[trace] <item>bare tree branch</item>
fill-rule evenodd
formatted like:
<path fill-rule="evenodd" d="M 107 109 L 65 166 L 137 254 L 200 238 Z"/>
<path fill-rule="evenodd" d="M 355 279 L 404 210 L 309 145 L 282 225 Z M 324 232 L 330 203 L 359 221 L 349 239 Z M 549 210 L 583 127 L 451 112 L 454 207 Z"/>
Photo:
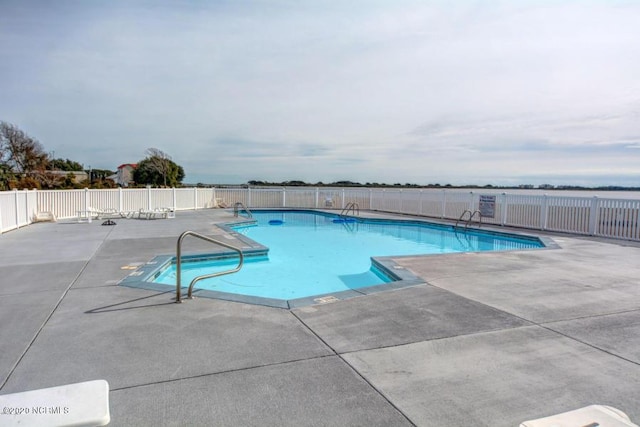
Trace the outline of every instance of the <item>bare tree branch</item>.
<path fill-rule="evenodd" d="M 39 142 L 25 133 L 14 125 L 4 122 L 0 122 L 0 163 L 4 164 L 13 172 L 17 174 L 29 174 L 45 170 L 49 159 L 42 146 Z"/>
<path fill-rule="evenodd" d="M 151 147 L 146 150 L 149 161 L 149 167 L 161 174 L 163 178 L 163 181 L 165 188 L 167 184 L 167 176 L 169 172 L 170 167 L 171 157 L 166 153 L 159 149 Z"/>

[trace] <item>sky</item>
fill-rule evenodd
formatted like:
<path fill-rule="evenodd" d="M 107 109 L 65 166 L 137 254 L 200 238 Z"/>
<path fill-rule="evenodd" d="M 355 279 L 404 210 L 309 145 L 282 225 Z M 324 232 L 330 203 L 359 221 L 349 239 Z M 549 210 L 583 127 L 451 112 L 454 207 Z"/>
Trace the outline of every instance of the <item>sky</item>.
<path fill-rule="evenodd" d="M 142 161 L 148 148 L 159 148 L 185 169 L 187 183 L 240 184 L 250 180 L 332 182 L 504 185 L 532 184 L 640 186 L 640 1 L 549 1 L 275 0 L 271 1 L 205 0 L 168 1 L 0 0 L 0 120 L 13 124 L 41 142 L 48 153 L 95 168 L 115 170 L 119 164 Z"/>

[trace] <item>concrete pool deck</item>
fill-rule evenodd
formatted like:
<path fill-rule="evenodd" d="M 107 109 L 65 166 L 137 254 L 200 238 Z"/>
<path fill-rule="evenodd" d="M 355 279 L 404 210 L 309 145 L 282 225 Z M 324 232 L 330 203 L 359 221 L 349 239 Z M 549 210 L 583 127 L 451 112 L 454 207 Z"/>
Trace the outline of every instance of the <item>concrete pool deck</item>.
<path fill-rule="evenodd" d="M 142 220 L 122 219 L 114 226 L 101 226 L 102 221 L 41 223 L 0 235 L 0 287 L 0 394 L 4 394 L 103 378 L 110 383 L 111 426 L 164 425 L 323 425 L 517 426 L 520 422 L 593 404 L 613 405 L 640 423 L 640 244 L 622 241 L 611 241 L 552 234 L 561 249 L 397 258 L 397 262 L 425 280 L 424 285 L 289 310 L 203 298 L 173 304 L 174 290 L 163 292 L 117 286 L 118 281 L 158 254 L 174 254 L 177 236 L 187 229 L 210 235 L 220 232 L 212 224 L 231 220 L 231 214 L 221 210 L 178 212 L 175 219 Z M 207 251 L 210 247 L 205 242 L 187 241 L 185 251 Z"/>

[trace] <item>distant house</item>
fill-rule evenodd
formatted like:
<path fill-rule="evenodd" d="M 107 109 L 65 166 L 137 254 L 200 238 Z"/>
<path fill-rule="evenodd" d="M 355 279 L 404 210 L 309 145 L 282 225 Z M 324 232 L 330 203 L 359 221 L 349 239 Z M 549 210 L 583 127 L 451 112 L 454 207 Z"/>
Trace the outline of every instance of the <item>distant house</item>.
<path fill-rule="evenodd" d="M 107 178 L 114 180 L 116 184 L 123 187 L 127 187 L 130 185 L 134 184 L 133 176 L 133 172 L 137 165 L 138 164 L 123 164 L 118 166 L 116 174 Z"/>
<path fill-rule="evenodd" d="M 52 170 L 50 171 L 46 171 L 47 174 L 54 177 L 62 179 L 68 176 L 72 176 L 72 182 L 76 183 L 80 183 L 84 181 L 88 180 L 89 177 L 87 173 L 83 171 L 70 171 Z"/>

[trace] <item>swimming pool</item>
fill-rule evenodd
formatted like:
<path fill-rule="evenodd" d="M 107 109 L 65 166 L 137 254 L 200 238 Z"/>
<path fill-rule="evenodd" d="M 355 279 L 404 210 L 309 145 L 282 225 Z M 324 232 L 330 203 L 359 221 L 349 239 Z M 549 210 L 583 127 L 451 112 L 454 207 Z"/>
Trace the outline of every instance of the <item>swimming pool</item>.
<path fill-rule="evenodd" d="M 494 251 L 539 248 L 545 246 L 538 238 L 474 230 L 456 231 L 450 226 L 440 225 L 419 221 L 342 218 L 337 215 L 312 211 L 270 211 L 253 212 L 254 222 L 228 226 L 233 232 L 268 247 L 268 254 L 246 257 L 244 267 L 237 273 L 197 282 L 196 289 L 214 292 L 215 296 L 236 299 L 233 295 L 247 297 L 252 301 L 269 305 L 288 306 L 292 300 L 316 299 L 323 295 L 342 297 L 422 282 L 407 272 L 395 267 L 388 257 L 459 252 Z M 237 258 L 220 259 L 213 256 L 209 259 L 198 258 L 197 262 L 182 262 L 182 283 L 187 285 L 195 276 L 232 268 L 237 264 Z M 175 263 L 168 262 L 152 276 L 153 283 L 175 286 L 176 278 Z"/>

